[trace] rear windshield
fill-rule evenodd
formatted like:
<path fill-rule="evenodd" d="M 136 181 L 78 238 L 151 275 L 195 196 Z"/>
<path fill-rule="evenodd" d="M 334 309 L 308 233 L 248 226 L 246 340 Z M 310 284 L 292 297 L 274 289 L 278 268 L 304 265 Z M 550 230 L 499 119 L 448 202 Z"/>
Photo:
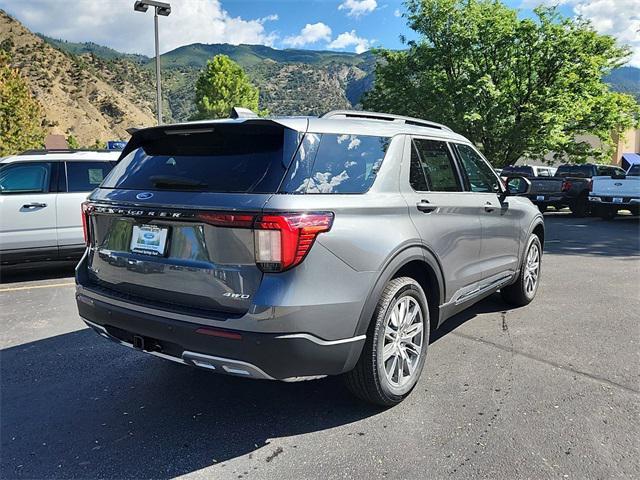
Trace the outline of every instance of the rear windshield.
<path fill-rule="evenodd" d="M 189 190 L 228 193 L 275 193 L 280 185 L 298 145 L 300 137 L 298 132 L 273 124 L 251 125 L 220 124 L 205 128 L 155 130 L 142 133 L 147 136 L 139 140 L 139 146 L 122 158 L 103 182 L 102 188 L 113 188 L 139 190 Z"/>
<path fill-rule="evenodd" d="M 515 173 L 516 174 L 524 175 L 533 176 L 533 171 L 532 167 L 528 166 L 506 166 L 502 171 L 502 175 L 507 174 Z"/>
<path fill-rule="evenodd" d="M 627 174 L 627 175 L 632 176 L 640 176 L 640 164 L 634 164 L 629 170 Z"/>
<path fill-rule="evenodd" d="M 557 170 L 555 176 L 562 177 L 566 176 L 583 177 L 591 177 L 593 174 L 593 170 L 591 166 L 585 165 L 581 166 L 573 165 L 561 165 Z"/>
<path fill-rule="evenodd" d="M 372 186 L 383 160 L 390 141 L 390 137 L 340 134 L 323 134 L 307 133 L 292 164 L 283 189 L 286 193 L 311 194 L 343 194 L 364 193 Z"/>

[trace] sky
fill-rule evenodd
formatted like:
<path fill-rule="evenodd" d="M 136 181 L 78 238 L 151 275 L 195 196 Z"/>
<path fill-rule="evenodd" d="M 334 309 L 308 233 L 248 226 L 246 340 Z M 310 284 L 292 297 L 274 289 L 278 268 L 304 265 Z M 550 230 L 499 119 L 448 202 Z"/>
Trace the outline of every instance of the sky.
<path fill-rule="evenodd" d="M 170 0 L 172 11 L 170 17 L 160 17 L 160 44 L 162 53 L 190 43 L 242 43 L 267 45 L 278 49 L 289 48 L 346 51 L 361 53 L 373 47 L 404 48 L 399 36 L 415 38 L 402 16 L 405 11 L 401 0 Z M 153 21 L 151 10 L 145 14 L 133 11 L 133 0 L 0 0 L 0 7 L 22 22 L 31 30 L 56 38 L 77 42 L 90 41 L 129 53 L 153 54 Z M 532 15 L 532 8 L 540 3 L 558 4 L 562 13 L 568 16 L 581 15 L 591 20 L 598 32 L 614 35 L 620 42 L 631 46 L 634 52 L 630 64 L 640 67 L 640 0 L 504 0 L 510 7 L 518 8 L 522 17 Z"/>

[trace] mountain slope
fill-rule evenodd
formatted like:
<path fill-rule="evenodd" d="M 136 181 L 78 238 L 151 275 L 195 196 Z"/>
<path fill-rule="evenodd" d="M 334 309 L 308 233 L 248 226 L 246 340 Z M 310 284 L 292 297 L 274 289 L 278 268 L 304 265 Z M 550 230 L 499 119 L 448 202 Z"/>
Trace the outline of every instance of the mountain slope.
<path fill-rule="evenodd" d="M 155 123 L 151 100 L 132 93 L 138 91 L 128 80 L 118 83 L 101 73 L 92 63 L 83 57 L 62 52 L 32 33 L 21 24 L 0 10 L 0 48 L 10 53 L 12 65 L 19 69 L 21 74 L 27 81 L 32 93 L 42 106 L 46 117 L 43 122 L 47 132 L 74 136 L 81 145 L 91 145 L 98 140 L 102 142 L 110 139 L 129 138 L 125 129 L 134 126 L 147 126 Z M 132 74 L 137 70 L 134 65 Z"/>

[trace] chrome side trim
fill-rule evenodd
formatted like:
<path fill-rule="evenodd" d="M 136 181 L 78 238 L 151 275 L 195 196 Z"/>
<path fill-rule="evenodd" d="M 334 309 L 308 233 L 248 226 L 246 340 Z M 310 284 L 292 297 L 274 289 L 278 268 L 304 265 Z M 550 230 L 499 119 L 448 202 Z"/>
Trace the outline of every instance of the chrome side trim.
<path fill-rule="evenodd" d="M 328 341 L 319 338 L 313 335 L 305 333 L 299 333 L 295 334 L 290 334 L 280 335 L 275 338 L 280 339 L 304 339 L 312 342 L 318 345 L 323 346 L 329 346 L 360 341 L 366 339 L 366 335 L 362 335 L 354 337 L 336 340 Z"/>
<path fill-rule="evenodd" d="M 514 278 L 515 272 L 510 272 L 505 274 L 485 285 L 477 285 L 470 290 L 464 291 L 470 287 L 466 287 L 456 292 L 452 298 L 446 305 L 459 305 L 482 295 L 491 290 L 499 288 L 509 283 Z"/>

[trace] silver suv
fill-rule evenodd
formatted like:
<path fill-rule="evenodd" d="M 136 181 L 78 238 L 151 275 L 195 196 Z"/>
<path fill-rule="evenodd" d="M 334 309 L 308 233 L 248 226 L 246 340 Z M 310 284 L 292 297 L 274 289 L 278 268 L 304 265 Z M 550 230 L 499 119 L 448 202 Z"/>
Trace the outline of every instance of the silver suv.
<path fill-rule="evenodd" d="M 88 249 L 77 269 L 77 303 L 82 319 L 101 335 L 122 344 L 170 360 L 236 376 L 293 381 L 342 374 L 349 389 L 366 401 L 388 406 L 400 402 L 414 387 L 424 366 L 430 333 L 448 318 L 498 290 L 510 305 L 527 305 L 535 296 L 539 279 L 545 225 L 539 212 L 525 197 L 529 181 L 517 176 L 503 183 L 470 141 L 444 126 L 419 119 L 365 112 L 335 111 L 321 117 L 257 118 L 243 112 L 232 119 L 162 126 L 135 132 L 116 166 L 82 207 Z"/>

